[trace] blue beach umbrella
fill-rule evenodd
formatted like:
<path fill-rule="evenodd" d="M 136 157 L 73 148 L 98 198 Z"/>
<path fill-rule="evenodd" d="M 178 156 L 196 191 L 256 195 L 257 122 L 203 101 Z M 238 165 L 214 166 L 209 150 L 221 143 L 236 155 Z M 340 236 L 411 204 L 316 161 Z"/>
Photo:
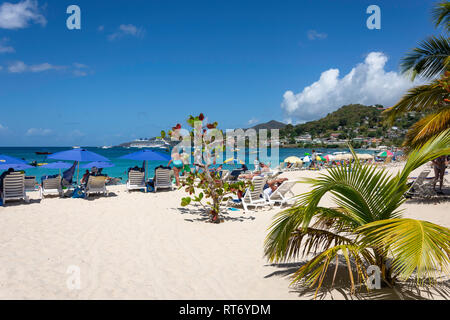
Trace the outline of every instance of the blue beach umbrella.
<path fill-rule="evenodd" d="M 87 150 L 86 149 L 76 148 L 77 149 L 73 149 L 59 152 L 47 156 L 48 159 L 62 160 L 71 161 L 85 162 L 92 161 L 109 161 L 109 159 L 98 154 Z"/>
<path fill-rule="evenodd" d="M 5 170 L 9 170 L 7 169 L 12 168 L 15 170 L 24 170 L 33 168 L 33 166 L 31 166 L 25 163 L 21 164 L 2 164 L 0 161 L 0 171 Z"/>
<path fill-rule="evenodd" d="M 81 148 L 75 148 L 77 149 L 72 149 L 55 153 L 46 157 L 49 159 L 61 160 L 72 161 L 78 161 L 77 172 L 77 183 L 79 180 L 79 162 L 98 161 L 109 161 L 109 159 L 98 154 Z"/>
<path fill-rule="evenodd" d="M 103 168 L 114 167 L 115 165 L 109 162 L 97 161 L 86 164 L 87 165 L 82 166 L 82 168 L 89 169 L 95 167 L 99 168 Z"/>
<path fill-rule="evenodd" d="M 144 161 L 168 161 L 170 160 L 170 156 L 154 151 L 150 150 L 143 150 L 141 151 L 136 152 L 120 157 L 119 159 L 137 160 Z"/>
<path fill-rule="evenodd" d="M 155 151 L 144 149 L 146 150 L 143 150 L 126 155 L 123 156 L 118 159 L 121 159 L 133 160 L 144 161 L 168 161 L 170 160 L 170 156 L 169 156 Z"/>
<path fill-rule="evenodd" d="M 27 164 L 26 161 L 20 159 L 5 155 L 1 154 L 0 155 L 0 165 L 7 164 Z"/>
<path fill-rule="evenodd" d="M 71 164 L 66 162 L 58 161 L 56 162 L 50 163 L 40 166 L 40 168 L 51 169 L 68 169 L 73 165 Z"/>

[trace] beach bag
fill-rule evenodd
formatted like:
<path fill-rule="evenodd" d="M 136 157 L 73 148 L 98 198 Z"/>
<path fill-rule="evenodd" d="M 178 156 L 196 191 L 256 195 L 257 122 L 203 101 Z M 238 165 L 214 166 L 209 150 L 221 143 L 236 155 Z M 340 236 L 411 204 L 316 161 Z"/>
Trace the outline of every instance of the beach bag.
<path fill-rule="evenodd" d="M 77 188 L 73 191 L 72 198 L 85 198 L 85 194 L 83 190 L 81 188 Z"/>

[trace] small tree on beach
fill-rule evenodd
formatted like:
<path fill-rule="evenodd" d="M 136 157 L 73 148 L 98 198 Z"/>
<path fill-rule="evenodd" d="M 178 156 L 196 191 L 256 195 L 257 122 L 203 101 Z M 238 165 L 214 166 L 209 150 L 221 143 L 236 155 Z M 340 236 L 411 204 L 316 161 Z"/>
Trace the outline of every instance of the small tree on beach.
<path fill-rule="evenodd" d="M 217 129 L 218 123 L 206 123 L 204 114 L 201 114 L 195 117 L 191 115 L 187 121 L 189 130 L 183 129 L 180 123 L 173 127 L 168 133 L 172 140 L 177 140 L 189 151 L 193 145 L 193 152 L 194 164 L 198 170 L 186 172 L 186 177 L 181 182 L 181 187 L 190 195 L 182 198 L 181 205 L 186 206 L 194 202 L 199 203 L 207 212 L 210 216 L 210 221 L 214 223 L 219 223 L 220 219 L 221 205 L 231 197 L 239 192 L 243 192 L 246 188 L 251 187 L 251 183 L 246 181 L 226 181 L 222 179 L 221 172 L 210 168 L 221 158 L 221 154 L 224 150 L 223 137 L 223 132 Z M 163 130 L 160 137 L 164 138 L 166 134 Z"/>
<path fill-rule="evenodd" d="M 306 283 L 309 287 L 317 286 L 316 296 L 320 288 L 332 261 L 336 261 L 336 273 L 339 262 L 338 255 L 341 254 L 345 259 L 351 281 L 351 291 L 355 291 L 355 282 L 360 281 L 365 283 L 367 278 L 366 268 L 371 265 L 377 265 L 382 273 L 382 278 L 389 287 L 395 285 L 397 279 L 407 279 L 415 275 L 419 283 L 434 278 L 434 271 L 440 269 L 448 274 L 450 262 L 450 229 L 425 221 L 403 218 L 401 206 L 405 201 L 405 193 L 409 188 L 408 177 L 413 170 L 442 155 L 450 154 L 450 128 L 418 148 L 411 151 L 405 166 L 398 174 L 393 176 L 385 170 L 369 164 L 363 165 L 356 161 L 345 166 L 334 168 L 314 179 L 310 178 L 302 182 L 312 184 L 312 191 L 298 196 L 298 200 L 292 208 L 278 213 L 275 217 L 265 241 L 265 254 L 271 262 L 282 262 L 311 254 L 315 255 L 294 273 L 292 283 Z M 320 202 L 327 193 L 331 195 L 336 207 L 330 208 L 319 206 Z M 358 279 L 354 279 L 352 269 L 356 269 Z"/>

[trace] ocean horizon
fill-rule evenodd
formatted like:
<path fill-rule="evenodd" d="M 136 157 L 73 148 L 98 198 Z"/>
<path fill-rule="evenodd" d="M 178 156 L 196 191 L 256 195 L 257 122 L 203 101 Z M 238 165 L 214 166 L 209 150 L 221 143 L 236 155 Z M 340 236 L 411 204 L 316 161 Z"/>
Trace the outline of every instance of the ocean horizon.
<path fill-rule="evenodd" d="M 136 166 L 142 166 L 142 161 L 119 159 L 121 156 L 138 151 L 143 149 L 135 148 L 128 148 L 116 147 L 105 149 L 98 147 L 83 147 L 88 150 L 97 153 L 109 159 L 114 165 L 114 167 L 104 168 L 102 172 L 111 177 L 120 178 L 122 183 L 126 183 L 128 168 Z M 45 152 L 54 153 L 70 149 L 73 147 L 43 147 L 0 147 L 0 154 L 4 154 L 24 160 L 28 163 L 35 162 L 39 164 L 54 162 L 58 160 L 47 159 L 47 155 L 39 155 L 35 152 Z M 302 157 L 307 153 L 311 153 L 312 149 L 304 148 L 279 148 L 279 162 L 290 156 Z M 57 174 L 60 170 L 48 169 L 39 166 L 25 170 L 27 176 L 35 176 L 40 181 L 41 176 Z M 148 176 L 153 177 L 155 167 L 162 165 L 167 165 L 168 161 L 150 161 L 148 164 Z M 335 148 L 331 149 L 315 148 L 317 152 L 324 154 L 349 151 L 349 148 Z M 254 165 L 250 162 L 249 151 L 247 147 L 246 153 L 245 162 L 249 169 L 254 170 Z M 241 165 L 224 164 L 224 169 L 231 169 L 239 167 Z M 357 149 L 357 153 L 366 153 L 373 154 L 373 150 L 361 149 Z M 85 170 L 81 167 L 89 162 L 83 162 L 80 166 L 80 178 Z M 261 161 L 265 163 L 270 162 L 270 155 L 269 158 L 261 157 Z M 152 149 L 158 152 L 169 154 L 169 152 L 158 149 Z M 279 163 L 272 163 L 272 168 L 276 167 Z"/>

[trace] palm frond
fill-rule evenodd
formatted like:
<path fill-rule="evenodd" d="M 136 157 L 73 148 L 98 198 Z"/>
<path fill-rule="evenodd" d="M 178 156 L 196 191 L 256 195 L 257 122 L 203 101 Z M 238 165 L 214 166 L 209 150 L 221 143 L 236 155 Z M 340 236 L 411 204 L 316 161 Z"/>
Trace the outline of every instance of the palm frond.
<path fill-rule="evenodd" d="M 316 292 L 316 296 L 320 289 L 331 262 L 335 259 L 336 263 L 335 267 L 337 271 L 339 260 L 338 256 L 340 253 L 344 257 L 351 282 L 351 289 L 354 293 L 356 282 L 366 282 L 367 275 L 365 270 L 366 266 L 374 263 L 374 258 L 368 249 L 363 246 L 355 244 L 340 244 L 326 250 L 316 256 L 301 267 L 299 269 L 293 276 L 292 284 L 298 283 L 302 281 L 311 288 L 317 285 Z M 358 277 L 355 282 L 353 275 L 352 261 L 355 266 Z"/>
<path fill-rule="evenodd" d="M 305 229 L 301 229 L 305 213 L 304 207 L 293 207 L 277 214 L 269 228 L 269 232 L 266 237 L 264 246 L 265 254 L 271 262 L 286 261 L 295 258 L 299 255 L 298 246 L 298 240 L 303 240 L 298 238 L 299 234 L 299 230 L 305 232 Z M 354 221 L 344 213 L 335 209 L 318 207 L 316 211 L 317 219 L 323 223 L 332 221 L 337 222 L 331 225 L 334 228 L 328 228 L 331 230 L 342 231 L 349 225 L 355 225 L 355 221 Z M 319 221 L 317 222 L 316 227 L 320 227 Z"/>
<path fill-rule="evenodd" d="M 431 13 L 432 15 L 432 19 L 436 27 L 438 27 L 441 25 L 445 28 L 447 32 L 450 32 L 450 2 L 448 1 L 443 1 L 437 4 L 436 4 Z"/>
<path fill-rule="evenodd" d="M 410 219 L 391 219 L 373 222 L 361 227 L 356 230 L 365 236 L 362 241 L 364 245 L 388 251 L 392 255 L 393 259 L 391 266 L 393 272 L 403 279 L 408 279 L 415 271 L 418 279 L 433 278 L 433 272 L 436 270 L 442 270 L 448 274 L 450 262 L 450 229 L 425 221 Z"/>
<path fill-rule="evenodd" d="M 419 47 L 413 49 L 403 58 L 400 66 L 403 73 L 409 73 L 413 81 L 418 74 L 422 77 L 430 79 L 440 74 L 445 70 L 446 60 L 449 55 L 450 57 L 450 43 L 448 38 L 443 36 L 433 36 L 419 43 Z"/>
<path fill-rule="evenodd" d="M 450 154 L 450 129 L 447 129 L 438 135 L 434 137 L 427 142 L 422 146 L 413 150 L 409 153 L 407 161 L 402 171 L 399 172 L 396 178 L 397 180 L 397 188 L 405 188 L 405 185 L 407 185 L 407 180 L 410 173 L 424 164 L 440 156 L 446 155 Z"/>
<path fill-rule="evenodd" d="M 446 104 L 445 99 L 450 98 L 450 94 L 446 89 L 442 87 L 440 80 L 435 80 L 430 83 L 412 88 L 405 94 L 397 104 L 383 112 L 383 114 L 390 123 L 393 123 L 396 118 L 406 113 L 411 112 L 434 111 Z"/>
<path fill-rule="evenodd" d="M 446 130 L 450 128 L 450 106 L 439 109 L 437 112 L 436 112 L 429 115 L 423 118 L 414 124 L 409 130 L 406 135 L 403 145 L 404 146 L 409 149 L 415 148 L 424 144 L 433 137 Z"/>

